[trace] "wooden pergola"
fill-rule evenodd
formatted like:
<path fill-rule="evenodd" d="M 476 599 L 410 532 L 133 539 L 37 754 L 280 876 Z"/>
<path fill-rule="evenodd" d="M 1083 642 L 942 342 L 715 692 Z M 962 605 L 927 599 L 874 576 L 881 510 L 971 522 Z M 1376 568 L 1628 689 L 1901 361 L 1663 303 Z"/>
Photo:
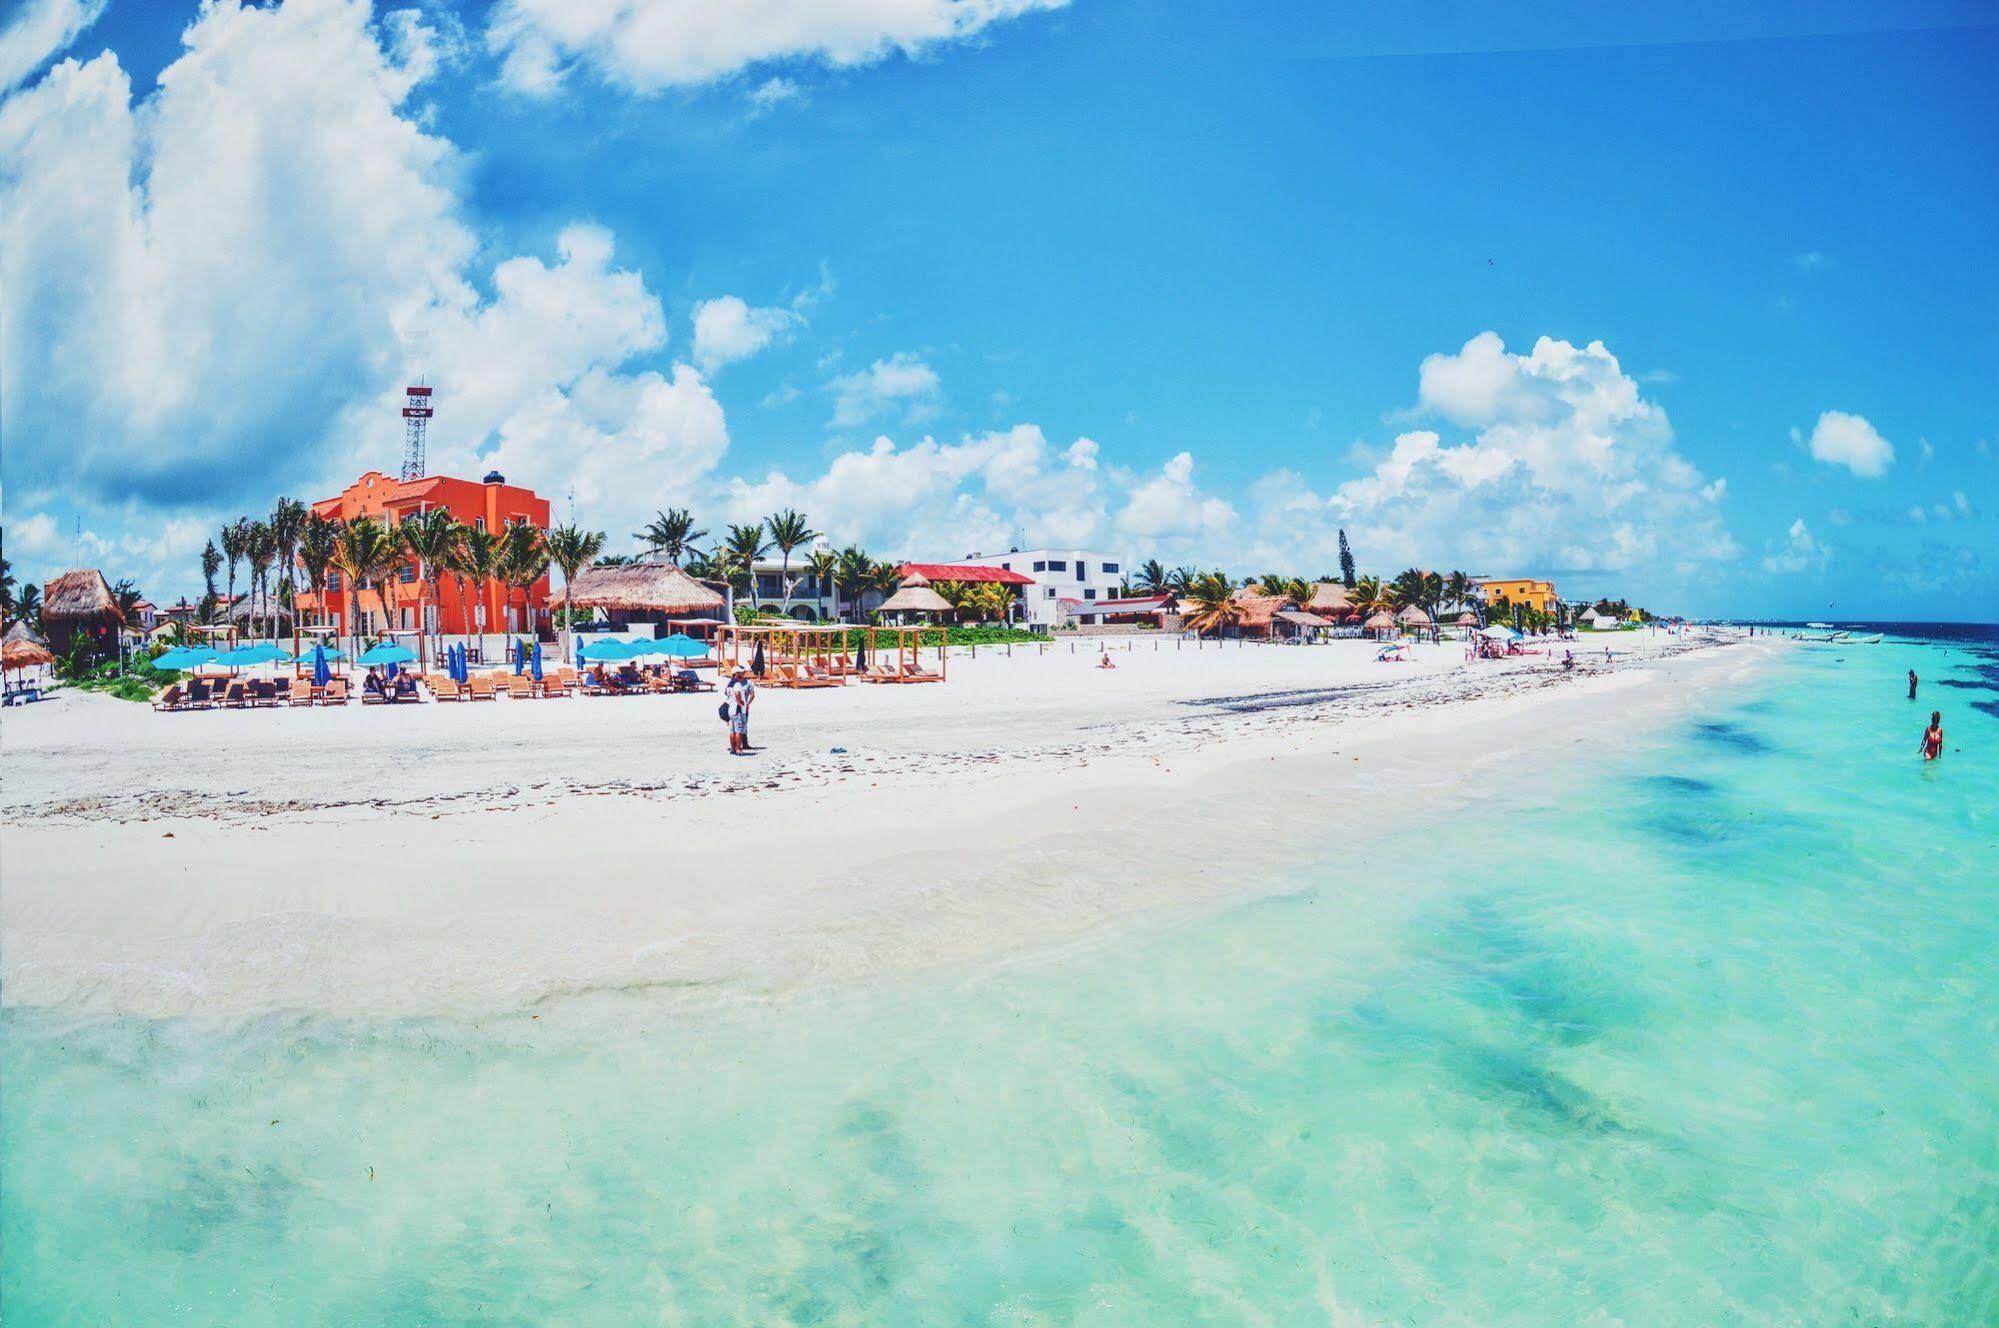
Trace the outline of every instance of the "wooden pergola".
<path fill-rule="evenodd" d="M 763 646 L 765 669 L 757 681 L 768 686 L 805 688 L 843 686 L 855 670 L 846 648 L 848 626 L 774 622 L 743 625 L 716 624 L 716 657 L 725 673 L 737 667 L 750 668 L 758 645 Z"/>
<path fill-rule="evenodd" d="M 860 675 L 865 681 L 881 683 L 945 682 L 948 672 L 948 628 L 929 629 L 910 626 L 879 626 L 868 628 L 869 668 Z M 923 669 L 920 658 L 922 635 L 925 630 L 936 630 L 941 633 L 938 648 L 938 669 L 934 672 Z M 893 638 L 896 662 L 892 669 L 884 665 L 881 642 L 884 636 Z"/>

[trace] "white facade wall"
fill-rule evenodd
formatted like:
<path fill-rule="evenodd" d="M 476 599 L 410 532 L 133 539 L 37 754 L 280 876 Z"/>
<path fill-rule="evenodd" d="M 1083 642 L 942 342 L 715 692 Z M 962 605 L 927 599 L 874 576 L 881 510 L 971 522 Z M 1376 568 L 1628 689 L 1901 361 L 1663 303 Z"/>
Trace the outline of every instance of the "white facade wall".
<path fill-rule="evenodd" d="M 1091 550 L 1042 548 L 991 555 L 974 554 L 954 561 L 961 564 L 999 567 L 1031 576 L 1036 584 L 1021 588 L 1027 624 L 1052 628 L 1064 621 L 1060 601 L 1065 598 L 1089 601 L 1118 598 L 1118 589 L 1128 570 L 1124 555 Z"/>

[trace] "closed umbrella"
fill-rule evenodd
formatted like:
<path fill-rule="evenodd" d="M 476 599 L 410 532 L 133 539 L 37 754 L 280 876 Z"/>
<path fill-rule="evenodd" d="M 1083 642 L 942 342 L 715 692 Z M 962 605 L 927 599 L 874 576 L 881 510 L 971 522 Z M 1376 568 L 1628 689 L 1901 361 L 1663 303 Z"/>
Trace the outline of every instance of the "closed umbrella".
<path fill-rule="evenodd" d="M 533 680 L 540 683 L 543 679 L 543 656 L 541 643 L 537 640 L 534 646 L 530 663 L 530 673 Z"/>
<path fill-rule="evenodd" d="M 514 645 L 514 661 L 513 672 L 517 676 L 525 672 L 526 668 L 526 647 L 524 639 L 516 638 Z"/>
<path fill-rule="evenodd" d="M 866 636 L 862 636 L 857 639 L 855 650 L 855 666 L 857 670 L 866 670 L 867 662 Z"/>
<path fill-rule="evenodd" d="M 315 688 L 325 688 L 331 679 L 331 670 L 329 666 L 328 653 L 324 646 L 317 646 L 313 653 L 313 684 Z"/>
<path fill-rule="evenodd" d="M 751 671 L 755 676 L 760 678 L 764 676 L 766 668 L 764 642 L 760 637 L 756 643 L 751 666 Z"/>

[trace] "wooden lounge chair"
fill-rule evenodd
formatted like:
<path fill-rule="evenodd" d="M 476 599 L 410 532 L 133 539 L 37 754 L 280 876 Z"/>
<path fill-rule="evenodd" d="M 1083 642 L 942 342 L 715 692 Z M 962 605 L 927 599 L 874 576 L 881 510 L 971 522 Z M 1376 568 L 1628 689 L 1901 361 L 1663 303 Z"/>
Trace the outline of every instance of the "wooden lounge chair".
<path fill-rule="evenodd" d="M 278 677 L 274 683 L 272 704 L 281 706 L 289 703 L 294 685 L 293 679 L 289 677 Z"/>
<path fill-rule="evenodd" d="M 169 685 L 153 702 L 153 709 L 157 711 L 166 711 L 182 708 L 185 697 L 181 683 L 174 683 Z"/>
<path fill-rule="evenodd" d="M 504 676 L 504 687 L 508 695 L 513 699 L 535 699 L 534 681 L 528 674 L 509 674 Z"/>
<path fill-rule="evenodd" d="M 254 679 L 249 681 L 247 689 L 251 707 L 275 705 L 277 701 L 277 686 L 271 681 Z"/>
<path fill-rule="evenodd" d="M 227 708 L 247 708 L 250 703 L 250 694 L 246 680 L 234 679 L 227 684 L 222 700 L 222 705 Z"/>
<path fill-rule="evenodd" d="M 471 675 L 468 681 L 469 699 L 473 701 L 485 700 L 492 701 L 497 699 L 497 692 L 493 675 L 483 673 Z"/>
<path fill-rule="evenodd" d="M 326 685 L 322 699 L 322 704 L 333 705 L 344 705 L 349 703 L 349 681 L 343 677 L 333 677 Z"/>
<path fill-rule="evenodd" d="M 711 681 L 703 681 L 690 669 L 685 669 L 672 676 L 672 690 L 679 692 L 715 691 L 715 684 Z"/>
<path fill-rule="evenodd" d="M 188 708 L 209 708 L 214 702 L 210 685 L 206 680 L 196 677 L 189 681 L 185 704 Z"/>
<path fill-rule="evenodd" d="M 293 707 L 309 706 L 319 702 L 322 698 L 319 689 L 310 680 L 301 678 L 289 688 L 289 702 Z"/>
<path fill-rule="evenodd" d="M 543 696 L 554 697 L 572 695 L 576 692 L 578 685 L 577 674 L 572 670 L 564 666 L 545 676 L 543 684 Z"/>
<path fill-rule="evenodd" d="M 424 679 L 434 699 L 440 702 L 449 701 L 461 701 L 466 699 L 466 691 L 454 678 L 440 674 L 430 674 Z"/>

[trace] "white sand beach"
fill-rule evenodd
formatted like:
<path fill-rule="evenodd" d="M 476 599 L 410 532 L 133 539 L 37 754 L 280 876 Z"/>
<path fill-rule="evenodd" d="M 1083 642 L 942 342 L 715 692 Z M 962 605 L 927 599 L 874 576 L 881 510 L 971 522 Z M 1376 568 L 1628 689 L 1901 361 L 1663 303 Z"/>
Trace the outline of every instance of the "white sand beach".
<path fill-rule="evenodd" d="M 1550 656 L 1468 664 L 1458 644 L 1417 647 L 1409 664 L 1378 664 L 1368 642 L 1298 647 L 1138 643 L 1101 671 L 1092 647 L 953 652 L 947 684 L 760 693 L 750 758 L 729 757 L 712 696 L 593 698 L 380 708 L 167 714 L 97 696 L 71 695 L 0 718 L 6 769 L 0 787 L 0 975 L 7 1003 L 161 1015 L 290 1009 L 422 1013 L 504 1009 L 590 988 L 646 984 L 754 995 L 824 978 L 990 957 L 1082 936 L 1109 921 L 1230 898 L 1297 841 L 1342 816 L 1378 829 L 1449 799 L 1555 767 L 1580 744 L 1635 740 L 1782 646 L 1633 633 L 1576 647 L 1580 668 L 1566 676 Z M 1220 833 L 1228 853 L 1199 852 L 1200 838 Z"/>

